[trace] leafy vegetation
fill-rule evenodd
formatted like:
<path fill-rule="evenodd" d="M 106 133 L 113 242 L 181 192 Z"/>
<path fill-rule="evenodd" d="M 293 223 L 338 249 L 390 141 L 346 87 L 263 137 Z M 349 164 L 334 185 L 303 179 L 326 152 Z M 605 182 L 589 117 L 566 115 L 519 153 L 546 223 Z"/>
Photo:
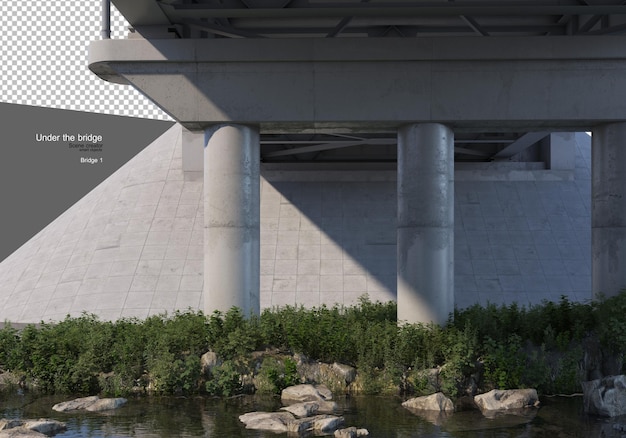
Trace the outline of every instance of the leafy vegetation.
<path fill-rule="evenodd" d="M 464 310 L 457 310 L 446 325 L 416 324 L 397 326 L 395 302 L 373 303 L 364 296 L 356 306 L 323 306 L 313 309 L 291 306 L 264 311 L 261 315 L 247 318 L 236 307 L 225 313 L 217 312 L 209 316 L 192 311 L 152 316 L 144 320 L 130 319 L 106 322 L 87 314 L 52 324 L 30 325 L 19 331 L 8 325 L 0 331 L 0 369 L 22 376 L 44 391 L 68 393 L 101 393 L 121 395 L 138 390 L 167 394 L 204 393 L 228 397 L 245 390 L 244 376 L 254 374 L 260 390 L 277 393 L 285 387 L 300 382 L 293 353 L 329 363 L 338 362 L 354 366 L 359 370 L 362 391 L 379 394 L 393 388 L 418 393 L 438 389 L 453 397 L 477 389 L 533 387 L 544 393 L 573 392 L 578 390 L 581 377 L 582 340 L 594 335 L 607 351 L 622 358 L 626 352 L 626 292 L 619 295 L 587 304 L 573 303 L 563 297 L 558 303 L 548 302 L 527 308 L 518 306 L 473 306 Z M 209 371 L 202 372 L 200 356 L 211 349 L 222 361 Z M 274 356 L 258 358 L 252 351 L 277 351 Z"/>

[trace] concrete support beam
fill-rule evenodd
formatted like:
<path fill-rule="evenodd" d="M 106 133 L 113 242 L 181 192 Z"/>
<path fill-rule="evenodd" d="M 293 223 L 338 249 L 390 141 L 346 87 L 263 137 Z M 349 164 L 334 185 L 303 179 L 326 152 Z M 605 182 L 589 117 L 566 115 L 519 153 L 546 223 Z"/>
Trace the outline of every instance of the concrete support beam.
<path fill-rule="evenodd" d="M 258 124 L 264 132 L 280 133 L 327 130 L 346 133 L 365 132 L 395 132 L 399 126 L 416 121 L 446 124 L 459 131 L 511 130 L 515 132 L 586 130 L 601 123 L 626 119 L 626 36 L 578 36 L 571 38 L 509 37 L 469 38 L 464 37 L 384 38 L 284 38 L 140 39 L 93 41 L 89 49 L 89 68 L 105 80 L 131 84 L 189 129 L 203 129 L 211 124 L 232 122 Z M 263 87 L 258 87 L 259 78 L 263 79 Z"/>
<path fill-rule="evenodd" d="M 433 123 L 429 124 L 412 124 L 401 127 L 398 132 L 398 172 L 397 193 L 398 199 L 397 228 L 397 295 L 399 323 L 434 322 L 443 325 L 454 308 L 454 136 L 452 129 L 444 125 Z"/>
<path fill-rule="evenodd" d="M 234 306 L 239 307 L 245 315 L 258 314 L 260 310 L 259 294 L 260 280 L 260 147 L 258 127 L 229 124 L 208 128 L 205 133 L 206 144 L 204 152 L 204 236 L 205 242 L 204 265 L 204 311 L 209 314 L 216 310 L 227 311 Z"/>
<path fill-rule="evenodd" d="M 575 167 L 576 147 L 575 132 L 553 132 L 542 141 L 542 160 L 546 163 L 547 169 L 554 170 L 563 170 L 574 171 Z"/>
<path fill-rule="evenodd" d="M 594 129 L 592 140 L 592 290 L 595 298 L 600 294 L 611 296 L 617 294 L 621 289 L 626 288 L 626 122 L 603 125 Z"/>
<path fill-rule="evenodd" d="M 205 138 L 205 131 L 190 131 L 183 127 L 181 130 L 182 142 L 182 163 L 183 171 L 201 172 L 203 170 Z"/>

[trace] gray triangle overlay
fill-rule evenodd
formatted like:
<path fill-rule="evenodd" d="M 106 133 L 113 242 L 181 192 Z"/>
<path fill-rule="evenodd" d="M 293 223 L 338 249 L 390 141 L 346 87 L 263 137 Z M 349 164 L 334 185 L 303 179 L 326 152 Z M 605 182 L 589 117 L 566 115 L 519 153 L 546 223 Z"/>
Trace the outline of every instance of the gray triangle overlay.
<path fill-rule="evenodd" d="M 171 127 L 172 122 L 13 104 L 0 103 L 0 220 L 0 262 L 8 256 Z"/>

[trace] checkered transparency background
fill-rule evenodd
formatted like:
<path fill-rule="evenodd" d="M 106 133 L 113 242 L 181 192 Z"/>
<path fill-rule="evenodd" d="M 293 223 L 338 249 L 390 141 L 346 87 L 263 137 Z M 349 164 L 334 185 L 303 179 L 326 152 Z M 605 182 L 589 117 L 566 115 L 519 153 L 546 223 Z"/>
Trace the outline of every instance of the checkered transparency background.
<path fill-rule="evenodd" d="M 101 0 L 95 0 L 0 0 L 0 102 L 99 113 L 165 120 L 171 120 L 169 116 L 131 86 L 115 84 L 103 81 L 90 71 L 87 63 L 89 42 L 100 39 L 101 21 Z M 125 38 L 128 24 L 120 13 L 112 5 L 111 10 L 111 38 Z"/>

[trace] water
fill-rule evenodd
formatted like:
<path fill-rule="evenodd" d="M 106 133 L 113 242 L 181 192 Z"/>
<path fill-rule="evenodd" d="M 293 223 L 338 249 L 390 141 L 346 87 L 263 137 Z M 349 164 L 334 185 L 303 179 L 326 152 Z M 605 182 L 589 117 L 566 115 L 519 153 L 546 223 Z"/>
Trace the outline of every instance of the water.
<path fill-rule="evenodd" d="M 54 404 L 69 399 L 56 396 L 42 396 L 29 393 L 21 394 L 13 393 L 0 393 L 0 418 L 52 418 L 67 423 L 68 430 L 56 437 L 119 438 L 134 437 L 169 437 L 264 438 L 286 436 L 270 433 L 246 430 L 238 420 L 239 414 L 260 410 L 276 410 L 280 405 L 278 399 L 249 396 L 225 400 L 203 397 L 184 398 L 168 397 L 151 397 L 130 399 L 127 405 L 118 410 L 105 413 L 56 413 L 51 408 Z M 449 416 L 431 416 L 427 418 L 413 414 L 401 406 L 399 397 L 362 397 L 338 399 L 341 414 L 346 419 L 346 426 L 364 427 L 370 431 L 370 437 L 411 438 L 457 437 L 462 438 L 505 438 L 542 437 L 557 438 L 622 437 L 621 433 L 614 431 L 611 422 L 582 414 L 582 401 L 581 397 L 569 398 L 543 398 L 541 409 L 530 410 L 524 415 L 505 415 L 490 419 L 486 418 L 478 411 L 459 412 Z"/>

